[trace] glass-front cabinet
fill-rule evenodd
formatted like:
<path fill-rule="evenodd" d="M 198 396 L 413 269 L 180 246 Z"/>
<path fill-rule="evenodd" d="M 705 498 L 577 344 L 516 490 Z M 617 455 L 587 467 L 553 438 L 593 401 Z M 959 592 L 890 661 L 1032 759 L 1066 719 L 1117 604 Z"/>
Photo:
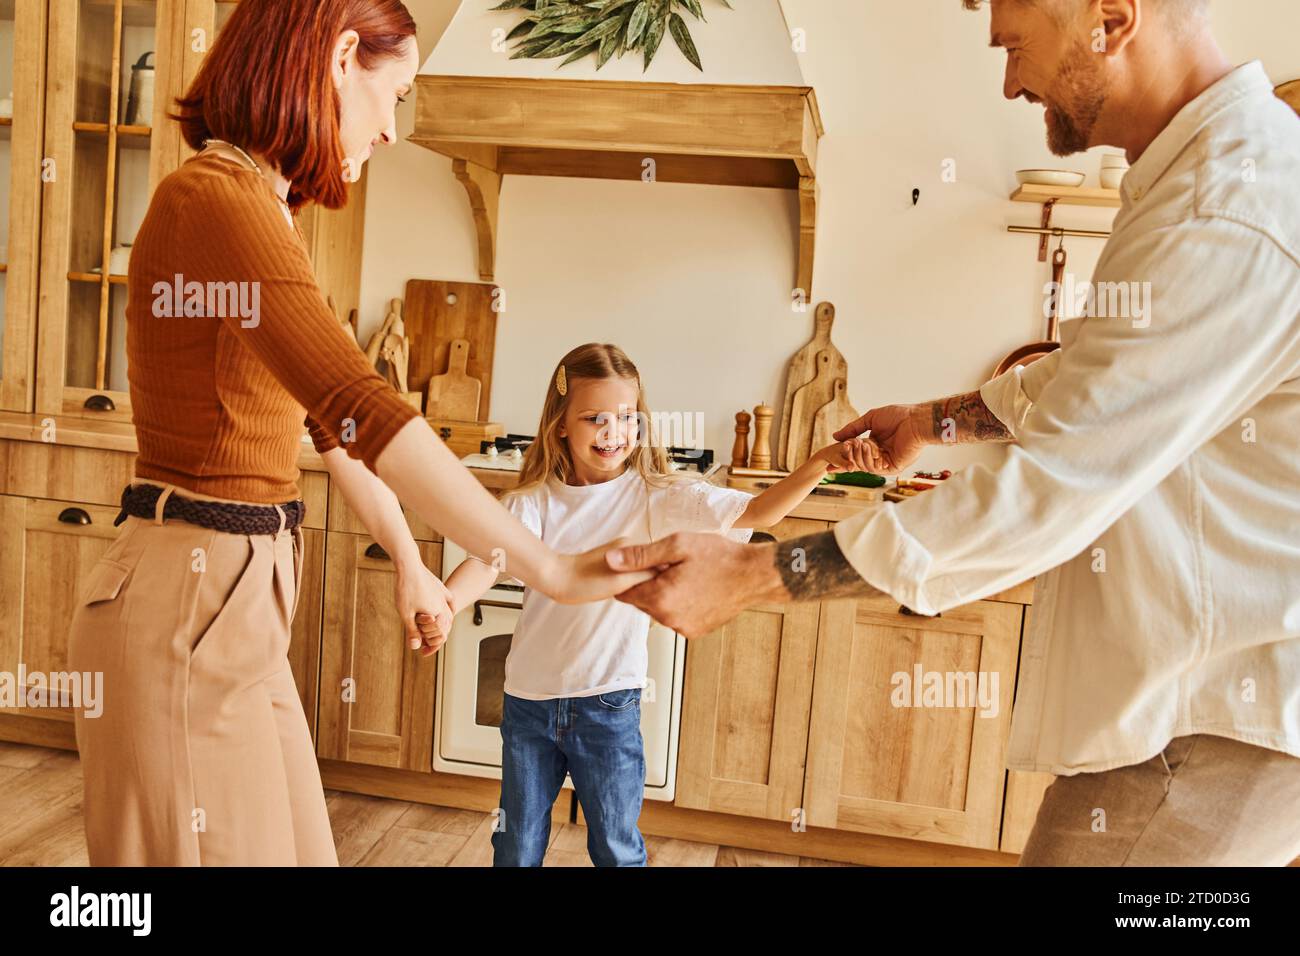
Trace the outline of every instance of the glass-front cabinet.
<path fill-rule="evenodd" d="M 0 0 L 0 410 L 26 412 L 33 408 L 35 384 L 36 312 L 38 284 L 42 155 L 41 145 L 45 92 L 45 54 L 47 23 L 47 0 Z"/>
<path fill-rule="evenodd" d="M 127 279 L 132 246 L 155 186 L 189 155 L 177 127 L 166 115 L 194 76 L 234 3 L 211 0 L 48 0 L 50 21 L 59 27 L 49 36 L 46 61 L 48 90 L 45 124 L 46 173 L 44 191 L 36 412 L 130 421 L 125 344 Z"/>

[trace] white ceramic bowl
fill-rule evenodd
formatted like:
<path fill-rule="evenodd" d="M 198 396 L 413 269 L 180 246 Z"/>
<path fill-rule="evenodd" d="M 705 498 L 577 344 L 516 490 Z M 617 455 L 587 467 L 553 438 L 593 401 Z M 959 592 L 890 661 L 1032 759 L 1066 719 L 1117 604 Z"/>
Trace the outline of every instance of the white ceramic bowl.
<path fill-rule="evenodd" d="M 1082 173 L 1060 170 L 1036 169 L 1018 170 L 1016 174 L 1019 183 L 1023 185 L 1041 185 L 1059 187 L 1077 187 L 1082 185 L 1086 175 Z"/>
<path fill-rule="evenodd" d="M 1100 182 L 1103 189 L 1118 190 L 1121 186 L 1123 179 L 1127 172 L 1127 168 L 1106 168 L 1101 170 L 1100 175 Z"/>
<path fill-rule="evenodd" d="M 1127 169 L 1129 164 L 1125 156 L 1120 154 L 1103 154 L 1101 164 L 1101 169 L 1116 168 Z"/>

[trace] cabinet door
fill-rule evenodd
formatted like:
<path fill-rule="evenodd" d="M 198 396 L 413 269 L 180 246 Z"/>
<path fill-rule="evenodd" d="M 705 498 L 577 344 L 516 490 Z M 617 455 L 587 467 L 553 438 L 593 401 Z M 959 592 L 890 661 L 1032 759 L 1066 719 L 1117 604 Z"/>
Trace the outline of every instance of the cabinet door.
<path fill-rule="evenodd" d="M 44 71 L 47 22 L 46 0 L 8 0 L 0 4 L 0 97 L 8 97 L 7 108 L 0 108 L 0 170 L 8 169 L 8 177 L 0 177 L 0 410 L 27 412 L 33 409 L 35 380 L 37 279 L 38 275 L 45 80 Z"/>
<path fill-rule="evenodd" d="M 159 43 L 166 55 L 159 58 L 166 63 L 165 75 L 160 69 L 159 78 L 173 98 L 184 95 L 197 76 L 205 58 L 237 4 L 237 0 L 176 0 L 175 14 L 166 24 L 166 32 L 160 35 Z M 158 139 L 151 176 L 151 190 L 167 175 L 195 153 L 181 137 L 179 124 L 168 122 L 158 128 Z"/>
<path fill-rule="evenodd" d="M 395 571 L 391 560 L 369 536 L 327 532 L 323 639 L 317 752 L 321 757 L 382 766 L 425 771 L 431 770 L 436 656 L 423 657 L 407 648 L 394 603 Z M 426 567 L 441 568 L 441 544 L 418 542 Z"/>
<path fill-rule="evenodd" d="M 801 806 L 820 605 L 762 605 L 749 609 L 714 633 L 688 642 L 675 802 L 678 806 L 789 822 Z M 788 518 L 768 533 L 781 540 L 826 530 L 828 523 Z"/>
<path fill-rule="evenodd" d="M 932 618 L 907 615 L 889 597 L 829 602 L 823 608 L 818 647 L 805 798 L 809 825 L 992 849 L 998 848 L 1005 774 L 1004 756 L 1017 663 L 1022 613 L 1020 605 L 988 601 L 975 603 Z"/>
<path fill-rule="evenodd" d="M 0 670 L 17 676 L 21 665 L 27 674 L 65 673 L 67 669 L 67 644 L 70 625 L 86 578 L 121 530 L 112 524 L 119 509 L 95 505 L 0 495 L 0 587 Z M 74 717 L 70 707 L 5 710 L 20 715 L 71 723 Z"/>
<path fill-rule="evenodd" d="M 1047 789 L 1056 778 L 1052 773 L 1008 770 L 999 848 L 1002 852 L 1020 854 L 1035 823 L 1037 814 Z M 1034 613 L 1034 607 L 1026 606 L 1022 633 L 1028 635 Z M 1019 677 L 1017 672 L 1017 691 Z"/>
<path fill-rule="evenodd" d="M 146 212 L 153 184 L 164 165 L 157 149 L 167 127 L 175 74 L 170 41 L 185 10 L 183 0 L 49 0 L 50 31 L 47 52 L 46 146 L 41 245 L 41 310 L 36 411 L 130 421 L 125 351 L 126 274 L 130 248 Z"/>

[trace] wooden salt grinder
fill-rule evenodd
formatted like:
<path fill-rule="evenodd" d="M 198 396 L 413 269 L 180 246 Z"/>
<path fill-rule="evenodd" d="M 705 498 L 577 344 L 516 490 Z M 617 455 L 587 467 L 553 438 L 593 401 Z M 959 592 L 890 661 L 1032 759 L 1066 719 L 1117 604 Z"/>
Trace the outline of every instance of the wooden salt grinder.
<path fill-rule="evenodd" d="M 772 468 L 772 458 L 770 446 L 770 438 L 771 426 L 774 415 L 774 409 L 766 404 L 761 404 L 754 409 L 755 427 L 755 434 L 752 454 L 750 461 L 750 468 L 765 470 Z"/>

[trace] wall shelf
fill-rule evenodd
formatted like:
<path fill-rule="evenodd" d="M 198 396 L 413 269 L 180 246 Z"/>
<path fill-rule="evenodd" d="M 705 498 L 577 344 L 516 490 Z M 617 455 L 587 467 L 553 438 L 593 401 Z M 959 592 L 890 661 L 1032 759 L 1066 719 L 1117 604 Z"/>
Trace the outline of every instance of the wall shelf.
<path fill-rule="evenodd" d="M 1121 196 L 1119 191 L 1092 187 L 1064 187 L 1030 184 L 1019 186 L 1010 196 L 1012 201 L 1032 203 L 1041 205 L 1050 201 L 1060 205 L 1072 205 L 1119 208 L 1121 204 Z"/>
<path fill-rule="evenodd" d="M 1121 196 L 1118 190 L 1084 187 L 1066 187 L 1025 184 L 1018 187 L 1010 196 L 1011 201 L 1037 204 L 1042 206 L 1041 226 L 1037 227 L 1007 226 L 1008 232 L 1019 234 L 1035 234 L 1039 236 L 1038 262 L 1046 262 L 1050 237 L 1108 238 L 1111 233 L 1097 230 L 1073 230 L 1052 226 L 1052 214 L 1056 205 L 1068 205 L 1117 208 L 1121 206 Z"/>
<path fill-rule="evenodd" d="M 805 86 L 764 86 L 422 75 L 417 78 L 418 100 L 415 127 L 409 141 L 451 158 L 455 174 L 468 193 L 478 235 L 480 279 L 494 282 L 500 187 L 504 175 L 531 175 L 630 180 L 645 179 L 648 159 L 654 159 L 654 181 L 797 190 L 799 200 L 798 260 L 793 287 L 811 301 L 818 194 L 815 169 L 818 142 L 824 131 L 813 89 Z"/>

